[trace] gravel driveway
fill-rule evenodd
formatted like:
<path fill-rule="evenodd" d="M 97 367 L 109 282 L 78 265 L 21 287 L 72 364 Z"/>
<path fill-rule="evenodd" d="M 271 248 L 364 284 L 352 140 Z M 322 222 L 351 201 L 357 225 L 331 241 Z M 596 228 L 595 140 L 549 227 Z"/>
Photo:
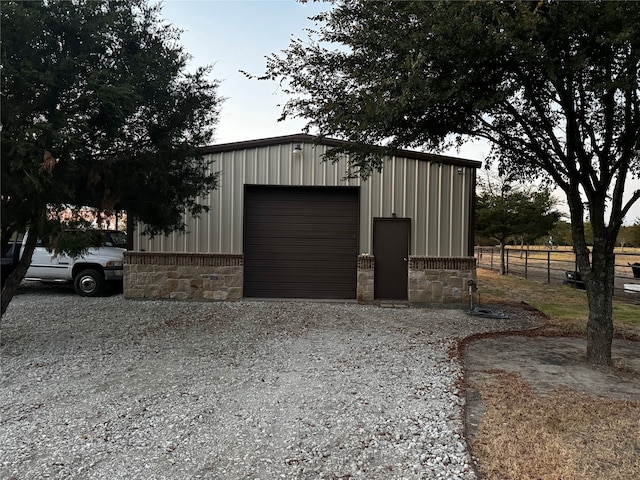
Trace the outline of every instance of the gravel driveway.
<path fill-rule="evenodd" d="M 456 386 L 461 377 L 461 366 L 447 353 L 456 340 L 476 332 L 508 329 L 510 320 L 491 320 L 468 316 L 461 311 L 405 308 L 396 309 L 337 303 L 273 302 L 202 303 L 125 300 L 122 295 L 93 299 L 79 297 L 67 290 L 30 288 L 16 296 L 2 322 L 2 397 L 0 401 L 0 478 L 166 479 L 189 478 L 234 479 L 401 479 L 475 479 L 462 433 L 463 400 Z"/>

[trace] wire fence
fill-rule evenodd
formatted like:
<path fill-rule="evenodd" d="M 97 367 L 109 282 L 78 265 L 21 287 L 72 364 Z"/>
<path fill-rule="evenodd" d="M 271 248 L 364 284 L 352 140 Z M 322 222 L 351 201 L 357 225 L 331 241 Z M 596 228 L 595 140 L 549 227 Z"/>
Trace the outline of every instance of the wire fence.
<path fill-rule="evenodd" d="M 572 250 L 556 249 L 533 249 L 513 247 L 505 249 L 505 274 L 513 275 L 548 284 L 564 284 L 577 288 L 584 288 L 577 266 L 576 257 Z M 614 282 L 615 289 L 613 294 L 616 298 L 640 304 L 640 251 L 628 253 L 622 252 L 616 253 L 616 258 Z M 500 252 L 499 247 L 475 247 L 475 256 L 478 267 L 495 271 L 500 271 Z"/>

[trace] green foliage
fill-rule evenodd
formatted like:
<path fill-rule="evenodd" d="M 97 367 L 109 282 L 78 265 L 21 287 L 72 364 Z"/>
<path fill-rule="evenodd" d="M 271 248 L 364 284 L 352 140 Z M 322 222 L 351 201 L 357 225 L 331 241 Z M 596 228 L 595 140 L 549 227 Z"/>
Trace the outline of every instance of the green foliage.
<path fill-rule="evenodd" d="M 617 239 L 617 245 L 622 248 L 629 247 L 635 247 L 636 245 L 634 238 L 634 226 L 625 226 L 623 225 L 620 229 Z"/>
<path fill-rule="evenodd" d="M 484 138 L 493 144 L 490 160 L 498 164 L 499 173 L 526 181 L 541 178 L 557 185 L 565 194 L 571 217 L 573 245 L 590 300 L 587 356 L 592 363 L 609 363 L 613 330 L 611 319 L 614 249 L 618 232 L 625 216 L 640 197 L 640 189 L 625 200 L 626 181 L 640 173 L 640 2 L 501 1 L 395 1 L 335 0 L 331 10 L 314 18 L 319 26 L 308 41 L 294 39 L 286 51 L 269 57 L 264 78 L 280 80 L 284 91 L 294 96 L 283 109 L 283 117 L 296 116 L 308 119 L 307 127 L 325 135 L 346 139 L 354 143 L 337 150 L 351 151 L 351 171 L 365 177 L 382 166 L 381 155 L 399 147 L 439 149 L 460 143 L 472 138 Z M 584 219 L 589 218 L 593 232 L 593 252 L 587 248 Z M 382 150 L 365 146 L 383 144 Z"/>
<path fill-rule="evenodd" d="M 502 173 L 515 174 L 526 180 L 547 176 L 565 191 L 576 222 L 586 217 L 580 191 L 581 187 L 588 199 L 589 219 L 604 231 L 603 214 L 611 206 L 610 236 L 616 233 L 627 210 L 640 196 L 637 191 L 625 205 L 622 199 L 626 179 L 640 171 L 640 101 L 638 97 L 638 66 L 640 62 L 640 4 L 632 2 L 509 2 L 335 1 L 333 9 L 315 18 L 319 26 L 308 41 L 295 39 L 282 54 L 268 57 L 265 78 L 280 80 L 284 90 L 294 96 L 283 108 L 282 117 L 297 116 L 308 119 L 308 129 L 355 142 L 334 151 L 351 150 L 351 168 L 363 177 L 381 166 L 381 156 L 396 147 L 444 148 L 473 137 L 487 138 L 493 145 L 492 158 L 497 161 Z M 386 148 L 366 147 L 373 144 L 386 145 Z"/>
<path fill-rule="evenodd" d="M 628 240 L 631 246 L 640 247 L 640 218 L 638 218 L 632 226 L 628 228 Z"/>
<path fill-rule="evenodd" d="M 571 223 L 561 220 L 560 220 L 549 233 L 553 238 L 554 243 L 558 245 L 569 246 L 573 245 L 572 234 L 572 228 Z M 590 222 L 584 222 L 584 236 L 586 245 L 593 245 L 593 231 Z"/>
<path fill-rule="evenodd" d="M 560 220 L 551 231 L 550 234 L 554 242 L 558 245 L 564 246 L 568 246 L 572 245 L 572 239 L 571 224 L 563 220 Z"/>
<path fill-rule="evenodd" d="M 200 155 L 198 148 L 210 141 L 218 115 L 217 82 L 208 80 L 209 68 L 187 73 L 188 56 L 178 43 L 179 31 L 161 21 L 159 6 L 149 6 L 144 0 L 116 1 L 101 0 L 91 1 L 7 1 L 2 3 L 2 113 L 2 231 L 23 230 L 43 223 L 47 206 L 60 207 L 70 205 L 95 207 L 104 210 L 127 210 L 129 215 L 145 222 L 149 233 L 164 233 L 184 228 L 183 213 L 187 211 L 196 214 L 203 210 L 197 198 L 217 186 L 218 177 Z"/>
<path fill-rule="evenodd" d="M 62 230 L 47 238 L 48 249 L 52 252 L 63 252 L 71 257 L 73 257 L 84 254 L 90 247 L 100 247 L 104 239 L 98 230 L 92 229 L 84 230 Z"/>
<path fill-rule="evenodd" d="M 476 213 L 476 231 L 479 235 L 491 238 L 501 245 L 505 245 L 509 240 L 520 236 L 526 243 L 530 243 L 539 237 L 548 235 L 559 221 L 561 214 L 554 209 L 555 201 L 547 188 L 536 189 L 520 187 L 501 178 L 497 183 L 490 180 L 481 184 L 481 190 L 477 196 Z"/>

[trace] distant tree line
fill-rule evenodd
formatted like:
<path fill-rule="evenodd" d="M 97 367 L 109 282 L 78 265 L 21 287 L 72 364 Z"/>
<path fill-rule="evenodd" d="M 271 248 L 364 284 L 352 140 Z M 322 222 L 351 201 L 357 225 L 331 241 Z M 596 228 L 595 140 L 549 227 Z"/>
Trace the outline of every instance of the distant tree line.
<path fill-rule="evenodd" d="M 545 246 L 552 248 L 563 246 L 573 246 L 572 226 L 556 208 L 558 201 L 545 185 L 526 184 L 517 180 L 513 175 L 501 175 L 488 171 L 478 181 L 478 190 L 476 196 L 476 207 L 475 244 L 485 246 L 498 246 L 503 250 L 506 245 L 516 245 L 523 248 L 527 245 Z M 640 218 L 637 218 L 634 224 L 621 226 L 616 239 L 616 246 L 632 248 L 640 247 Z M 591 221 L 584 220 L 584 237 L 587 245 L 592 247 L 594 235 Z"/>
<path fill-rule="evenodd" d="M 573 244 L 571 233 L 571 224 L 565 220 L 561 220 L 546 234 L 529 240 L 525 245 L 530 245 L 554 247 L 561 246 L 572 246 Z M 640 248 L 640 219 L 639 217 L 633 225 L 626 226 L 622 226 L 617 237 L 617 246 L 623 248 Z M 494 239 L 484 235 L 477 234 L 475 240 L 477 245 L 495 245 L 498 243 Z M 593 245 L 593 233 L 590 222 L 585 221 L 585 238 L 588 245 Z M 522 246 L 522 236 L 513 235 L 506 241 L 506 245 Z"/>

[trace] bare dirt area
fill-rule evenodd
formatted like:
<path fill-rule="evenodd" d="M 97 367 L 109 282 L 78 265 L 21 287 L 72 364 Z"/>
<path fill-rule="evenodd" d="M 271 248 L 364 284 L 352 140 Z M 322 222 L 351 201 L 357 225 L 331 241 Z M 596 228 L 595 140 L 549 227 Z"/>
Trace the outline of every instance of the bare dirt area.
<path fill-rule="evenodd" d="M 339 479 L 356 478 L 379 479 L 475 479 L 463 432 L 462 366 L 450 353 L 460 339 L 472 334 L 535 326 L 537 319 L 497 320 L 471 317 L 460 311 L 402 308 L 398 309 L 335 303 L 263 302 L 212 303 L 128 301 L 120 295 L 94 299 L 78 297 L 64 289 L 25 289 L 14 299 L 2 321 L 0 427 L 0 477 L 10 479 L 54 478 L 110 479 L 127 478 Z"/>

